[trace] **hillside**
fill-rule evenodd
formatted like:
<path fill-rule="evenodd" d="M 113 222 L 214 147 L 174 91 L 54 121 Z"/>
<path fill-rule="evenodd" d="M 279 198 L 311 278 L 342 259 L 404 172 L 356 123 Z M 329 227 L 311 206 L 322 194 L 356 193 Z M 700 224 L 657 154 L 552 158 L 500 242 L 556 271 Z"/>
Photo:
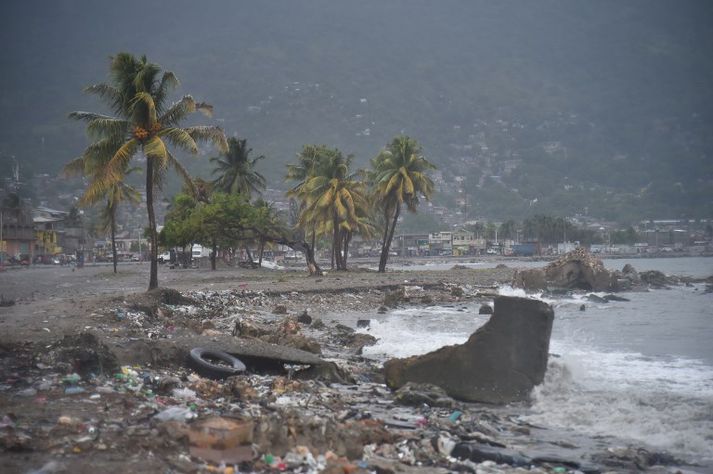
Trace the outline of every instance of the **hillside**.
<path fill-rule="evenodd" d="M 66 119 L 69 110 L 101 110 L 100 104 L 82 93 L 83 86 L 105 80 L 109 55 L 124 50 L 142 55 L 177 73 L 183 84 L 177 93 L 189 93 L 216 106 L 215 121 L 229 133 L 245 137 L 257 153 L 269 156 L 262 166 L 273 187 L 280 187 L 284 166 L 305 143 L 324 143 L 354 154 L 362 166 L 397 133 L 407 133 L 422 142 L 426 155 L 441 168 L 445 184 L 439 201 L 454 203 L 454 176 L 464 176 L 462 188 L 476 214 L 504 218 L 543 212 L 566 214 L 581 212 L 617 219 L 713 216 L 713 138 L 710 133 L 713 109 L 713 7 L 706 1 L 667 2 L 651 1 L 428 2 L 424 0 L 272 2 L 94 2 L 87 0 L 52 2 L 10 0 L 1 5 L 0 100 L 0 176 L 10 174 L 10 155 L 18 158 L 24 172 L 54 172 L 83 149 L 86 140 L 81 126 Z M 209 175 L 207 158 L 185 158 L 193 173 Z"/>

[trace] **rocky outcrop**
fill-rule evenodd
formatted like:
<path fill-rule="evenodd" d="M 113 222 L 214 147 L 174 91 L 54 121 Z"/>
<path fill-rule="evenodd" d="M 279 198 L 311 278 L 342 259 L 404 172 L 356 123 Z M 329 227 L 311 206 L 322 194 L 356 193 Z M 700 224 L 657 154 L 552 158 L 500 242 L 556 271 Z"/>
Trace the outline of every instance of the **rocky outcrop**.
<path fill-rule="evenodd" d="M 547 282 L 544 270 L 539 268 L 518 270 L 514 273 L 513 278 L 512 286 L 516 288 L 522 288 L 529 292 L 543 291 L 547 289 Z"/>
<path fill-rule="evenodd" d="M 615 274 L 605 269 L 601 260 L 593 256 L 585 249 L 580 247 L 568 253 L 546 266 L 544 270 L 548 285 L 560 288 L 577 289 L 589 291 L 612 291 L 617 289 L 617 279 Z"/>
<path fill-rule="evenodd" d="M 390 388 L 397 389 L 409 382 L 434 384 L 444 389 L 449 396 L 459 400 L 500 404 L 525 399 L 533 387 L 543 381 L 548 359 L 549 343 L 554 313 L 551 307 L 543 302 L 524 298 L 508 297 L 497 297 L 494 306 L 494 313 L 488 322 L 480 328 L 462 345 L 447 346 L 425 355 L 387 361 L 384 366 L 386 382 Z"/>

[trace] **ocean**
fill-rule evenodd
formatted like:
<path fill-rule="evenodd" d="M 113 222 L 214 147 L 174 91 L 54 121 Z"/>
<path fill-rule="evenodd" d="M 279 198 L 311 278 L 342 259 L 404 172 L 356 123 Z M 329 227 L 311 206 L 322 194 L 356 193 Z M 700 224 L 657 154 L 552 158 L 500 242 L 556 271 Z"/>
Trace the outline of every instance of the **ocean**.
<path fill-rule="evenodd" d="M 555 317 L 550 347 L 551 356 L 545 382 L 533 391 L 530 403 L 518 407 L 516 413 L 523 421 L 567 435 L 593 437 L 616 446 L 629 444 L 667 452 L 688 462 L 698 463 L 705 473 L 713 469 L 713 293 L 704 294 L 705 284 L 644 292 L 619 294 L 631 300 L 627 302 L 591 303 L 582 295 L 559 299 L 547 299 L 538 294 L 529 296 L 543 299 L 554 307 Z M 488 320 L 488 316 L 477 315 L 478 304 L 399 309 L 372 317 L 370 333 L 380 339 L 376 345 L 364 349 L 364 355 L 381 359 L 422 354 L 446 345 L 465 342 L 472 332 Z M 660 259 L 604 260 L 609 269 L 620 269 L 629 262 L 638 270 L 656 269 L 672 275 L 702 277 L 713 275 L 713 258 L 672 258 Z M 499 294 L 525 296 L 521 290 L 503 287 Z M 579 311 L 583 303 L 587 310 Z"/>

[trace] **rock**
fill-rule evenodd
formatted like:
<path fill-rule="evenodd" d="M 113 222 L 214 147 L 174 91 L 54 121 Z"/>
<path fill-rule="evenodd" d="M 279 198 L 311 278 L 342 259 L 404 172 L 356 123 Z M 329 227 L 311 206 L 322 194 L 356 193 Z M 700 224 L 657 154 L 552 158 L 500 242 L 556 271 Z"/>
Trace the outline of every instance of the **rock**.
<path fill-rule="evenodd" d="M 589 301 L 597 303 L 608 303 L 608 300 L 595 294 L 590 294 L 586 297 L 588 301 Z"/>
<path fill-rule="evenodd" d="M 345 339 L 346 344 L 345 345 L 353 350 L 357 354 L 362 355 L 363 347 L 375 345 L 378 339 L 369 334 L 359 333 L 354 333 Z"/>
<path fill-rule="evenodd" d="M 300 323 L 308 325 L 312 324 L 313 318 L 308 314 L 307 310 L 305 310 L 298 316 L 297 321 Z"/>
<path fill-rule="evenodd" d="M 318 365 L 314 365 L 306 369 L 296 372 L 296 378 L 304 380 L 319 380 L 326 383 L 354 384 L 355 382 L 354 378 L 346 371 L 333 362 L 325 362 Z"/>
<path fill-rule="evenodd" d="M 516 288 L 521 288 L 528 292 L 542 291 L 547 289 L 547 283 L 544 271 L 542 269 L 534 268 L 532 269 L 516 270 L 513 276 L 512 286 Z"/>
<path fill-rule="evenodd" d="M 637 274 L 637 272 L 634 267 L 630 264 L 625 264 L 622 270 L 622 273 L 626 275 Z"/>
<path fill-rule="evenodd" d="M 495 266 L 496 269 L 505 269 L 510 268 L 505 264 L 501 263 Z"/>
<path fill-rule="evenodd" d="M 287 307 L 284 305 L 277 305 L 273 308 L 272 313 L 275 314 L 287 314 Z"/>
<path fill-rule="evenodd" d="M 382 305 L 377 310 L 378 313 L 381 314 L 386 314 L 384 313 L 388 312 L 388 308 L 386 306 Z"/>
<path fill-rule="evenodd" d="M 356 326 L 358 328 L 369 328 L 371 323 L 371 320 L 367 319 L 359 319 L 358 321 L 357 319 Z"/>
<path fill-rule="evenodd" d="M 582 304 L 581 306 L 580 304 L 579 310 L 583 312 L 584 311 L 586 310 L 586 305 Z"/>
<path fill-rule="evenodd" d="M 612 294 L 608 294 L 604 296 L 604 298 L 607 302 L 611 301 L 624 302 L 628 302 L 631 300 L 630 299 L 616 295 Z"/>
<path fill-rule="evenodd" d="M 601 260 L 593 256 L 585 249 L 580 247 L 568 253 L 546 266 L 544 270 L 548 285 L 564 288 L 591 291 L 601 291 L 616 290 L 616 275 L 605 269 Z"/>
<path fill-rule="evenodd" d="M 433 303 L 433 299 L 430 295 L 426 295 L 421 298 L 421 303 L 424 304 L 429 305 Z"/>
<path fill-rule="evenodd" d="M 401 359 L 391 359 L 384 364 L 384 373 L 387 385 L 395 390 L 410 382 L 429 383 L 437 385 L 444 389 L 448 395 L 459 400 L 500 404 L 525 399 L 533 387 L 543 381 L 547 365 L 550 338 L 554 313 L 552 308 L 544 302 L 523 298 L 501 296 L 495 299 L 495 310 L 489 321 L 475 332 L 464 344 L 444 347 L 428 354 Z"/>
<path fill-rule="evenodd" d="M 492 314 L 493 312 L 493 307 L 487 304 L 484 304 L 480 306 L 479 310 L 479 314 Z"/>
<path fill-rule="evenodd" d="M 315 354 L 321 354 L 321 346 L 317 341 L 302 334 L 288 334 L 278 339 L 278 343 L 282 345 L 292 347 Z"/>
<path fill-rule="evenodd" d="M 426 383 L 418 383 L 408 382 L 396 391 L 394 395 L 395 401 L 404 405 L 419 406 L 426 404 L 432 407 L 439 407 L 452 408 L 455 402 L 442 388 L 432 384 Z"/>
<path fill-rule="evenodd" d="M 643 448 L 625 447 L 612 447 L 601 453 L 597 453 L 592 456 L 592 461 L 612 467 L 622 468 L 630 472 L 645 470 L 654 465 L 681 465 L 683 462 L 666 453 L 651 452 Z"/>
<path fill-rule="evenodd" d="M 640 279 L 650 287 L 656 289 L 666 288 L 668 285 L 676 283 L 672 279 L 668 278 L 665 274 L 659 271 L 653 270 L 641 272 L 639 274 Z"/>
<path fill-rule="evenodd" d="M 402 287 L 394 291 L 388 291 L 385 293 L 383 306 L 391 308 L 395 308 L 402 302 L 408 301 L 405 294 L 405 289 Z"/>
<path fill-rule="evenodd" d="M 322 319 L 316 318 L 318 319 L 314 319 L 311 325 L 312 329 L 319 330 L 323 329 L 325 326 L 325 324 Z"/>
<path fill-rule="evenodd" d="M 467 266 L 459 264 L 457 264 L 453 266 L 452 265 L 451 270 L 467 270 L 468 268 Z"/>
<path fill-rule="evenodd" d="M 453 296 L 459 298 L 463 296 L 464 294 L 464 289 L 458 286 L 452 286 L 450 292 L 452 297 Z"/>

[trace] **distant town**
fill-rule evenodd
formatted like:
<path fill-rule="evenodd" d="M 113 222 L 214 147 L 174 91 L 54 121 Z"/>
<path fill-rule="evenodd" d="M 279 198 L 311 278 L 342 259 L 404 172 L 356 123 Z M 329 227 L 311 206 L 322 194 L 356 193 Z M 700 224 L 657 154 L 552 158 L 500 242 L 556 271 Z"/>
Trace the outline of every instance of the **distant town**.
<path fill-rule="evenodd" d="M 663 219 L 643 220 L 631 227 L 582 215 L 568 216 L 559 230 L 555 227 L 545 236 L 513 222 L 469 218 L 467 214 L 467 198 L 462 198 L 455 209 L 425 203 L 418 210 L 440 222 L 441 229 L 432 232 L 396 233 L 390 254 L 394 257 L 441 257 L 496 256 L 531 257 L 563 254 L 579 246 L 587 247 L 592 253 L 604 255 L 641 256 L 713 255 L 713 219 Z M 76 204 L 83 191 L 83 182 L 39 173 L 23 183 L 17 176 L 5 179 L 0 190 L 0 266 L 44 264 L 79 264 L 111 261 L 111 248 L 108 236 L 97 229 L 90 211 L 78 209 Z M 120 261 L 144 261 L 148 259 L 148 240 L 145 236 L 145 203 L 144 199 L 135 206 L 122 205 L 118 217 L 117 248 Z M 379 257 L 380 244 L 377 239 L 365 240 L 356 235 L 349 250 L 352 257 Z M 290 205 L 284 191 L 267 188 L 262 196 L 278 210 L 287 213 Z M 287 247 L 275 246 L 266 253 L 266 257 L 277 262 L 302 258 Z M 157 202 L 158 221 L 162 222 L 169 204 L 168 199 Z M 208 257 L 208 250 L 194 244 L 191 254 L 196 259 Z M 322 259 L 329 260 L 328 243 L 317 253 Z M 435 180 L 441 189 L 448 186 L 438 174 Z M 161 249 L 167 261 L 171 249 Z M 453 183 L 457 191 L 463 180 Z"/>

